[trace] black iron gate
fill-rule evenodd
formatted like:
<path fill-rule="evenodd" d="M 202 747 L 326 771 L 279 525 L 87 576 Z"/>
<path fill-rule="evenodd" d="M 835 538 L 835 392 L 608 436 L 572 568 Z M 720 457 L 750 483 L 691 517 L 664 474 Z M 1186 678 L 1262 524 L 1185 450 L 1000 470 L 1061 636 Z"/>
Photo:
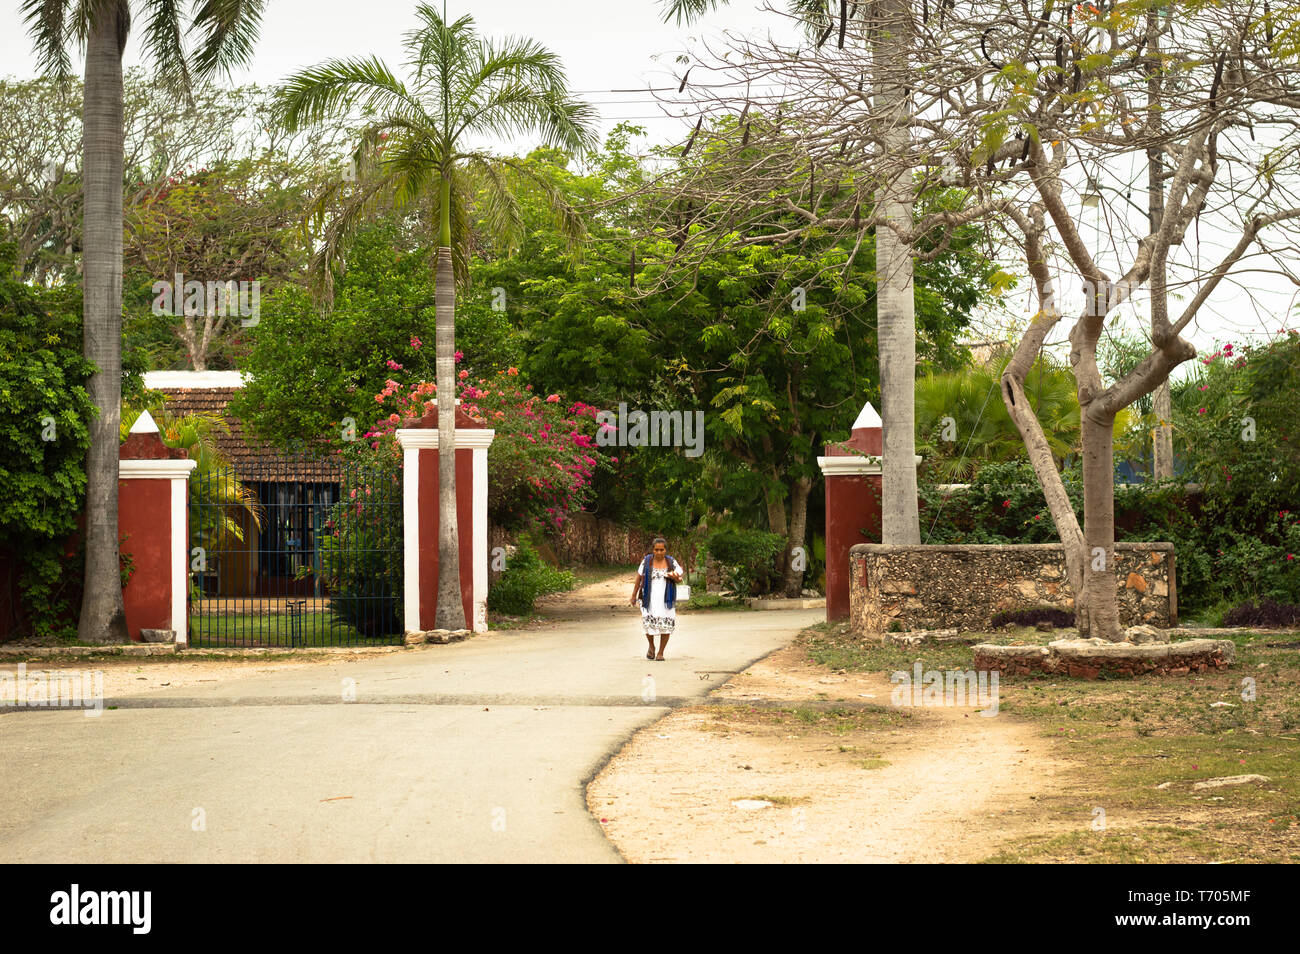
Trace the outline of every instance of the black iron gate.
<path fill-rule="evenodd" d="M 277 647 L 393 644 L 402 642 L 403 511 L 400 469 L 396 461 L 359 464 L 334 458 L 280 458 L 232 467 L 197 467 L 189 483 L 190 556 L 189 641 L 194 647 Z"/>

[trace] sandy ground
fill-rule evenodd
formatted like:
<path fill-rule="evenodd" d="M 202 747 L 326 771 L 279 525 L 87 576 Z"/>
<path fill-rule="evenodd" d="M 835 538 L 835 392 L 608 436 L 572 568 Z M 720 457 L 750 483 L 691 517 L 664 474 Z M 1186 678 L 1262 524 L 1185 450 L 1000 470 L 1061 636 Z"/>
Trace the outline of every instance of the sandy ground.
<path fill-rule="evenodd" d="M 969 862 L 990 857 L 1000 843 L 1031 831 L 1045 834 L 1034 800 L 1058 787 L 1070 766 L 1053 758 L 1033 728 L 1004 716 L 982 717 L 975 708 L 891 708 L 891 684 L 884 675 L 832 673 L 808 660 L 799 648 L 788 646 L 727 681 L 711 698 L 717 705 L 684 707 L 637 734 L 588 786 L 588 805 L 620 852 L 630 862 Z M 839 706 L 842 712 L 868 706 L 858 720 L 812 723 L 772 710 L 778 708 Z"/>
<path fill-rule="evenodd" d="M 361 657 L 338 655 L 322 655 L 279 659 L 243 659 L 235 658 L 207 659 L 164 657 L 109 658 L 86 660 L 27 662 L 25 672 L 27 680 L 43 679 L 53 684 L 59 677 L 92 681 L 81 683 L 92 687 L 97 680 L 102 680 L 103 697 L 107 699 L 143 695 L 158 690 L 235 681 L 264 673 L 351 661 Z M 17 675 L 19 661 L 0 664 L 0 674 Z"/>

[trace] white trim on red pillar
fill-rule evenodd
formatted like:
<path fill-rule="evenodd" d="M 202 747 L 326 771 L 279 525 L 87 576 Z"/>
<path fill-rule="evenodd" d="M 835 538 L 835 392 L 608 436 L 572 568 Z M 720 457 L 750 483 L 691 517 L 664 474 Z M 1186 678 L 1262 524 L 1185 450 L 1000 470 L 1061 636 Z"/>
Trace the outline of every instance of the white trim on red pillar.
<path fill-rule="evenodd" d="M 403 449 L 404 579 L 404 625 L 407 632 L 420 632 L 419 579 L 419 453 L 421 449 L 438 449 L 438 431 L 433 428 L 398 428 L 396 438 Z M 455 450 L 467 449 L 472 451 L 472 539 L 473 543 L 472 620 L 467 621 L 475 632 L 487 631 L 486 610 L 488 569 L 487 562 L 487 510 L 488 490 L 487 451 L 495 436 L 494 429 L 456 428 L 454 435 Z"/>
<path fill-rule="evenodd" d="M 419 613 L 419 465 L 420 448 L 403 440 L 403 434 L 411 432 L 399 429 L 397 433 L 398 442 L 403 448 L 404 586 L 404 630 L 409 633 L 421 631 Z"/>
<path fill-rule="evenodd" d="M 188 549 L 187 505 L 188 501 L 187 484 L 191 471 L 198 465 L 196 461 L 189 459 L 124 459 L 119 461 L 119 479 L 165 479 L 169 481 L 171 565 L 170 593 L 171 627 L 175 634 L 175 644 L 179 649 L 188 646 L 188 621 L 186 609 L 188 585 L 187 563 Z M 139 428 L 139 432 L 148 432 L 147 426 Z"/>

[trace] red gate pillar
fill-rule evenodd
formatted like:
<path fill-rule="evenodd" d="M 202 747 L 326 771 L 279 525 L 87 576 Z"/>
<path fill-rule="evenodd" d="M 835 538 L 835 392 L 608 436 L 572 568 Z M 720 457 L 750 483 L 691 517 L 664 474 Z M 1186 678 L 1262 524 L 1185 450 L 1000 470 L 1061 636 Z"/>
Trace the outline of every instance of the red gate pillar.
<path fill-rule="evenodd" d="M 121 550 L 130 556 L 135 568 L 123 592 L 127 629 L 133 641 L 142 641 L 141 629 L 173 630 L 177 647 L 187 646 L 187 625 L 188 477 L 196 465 L 185 450 L 164 446 L 152 416 L 146 411 L 140 415 L 119 451 L 119 533 L 125 537 Z"/>
<path fill-rule="evenodd" d="M 439 465 L 436 403 L 428 404 L 425 415 L 411 427 L 397 429 L 396 436 L 403 453 L 404 585 L 404 628 L 409 633 L 426 632 L 435 628 L 438 585 Z M 458 405 L 455 414 L 456 506 L 459 546 L 461 591 L 467 625 L 475 632 L 487 631 L 486 606 L 488 584 L 487 517 L 488 483 L 487 452 L 496 432 L 464 413 Z"/>
<path fill-rule="evenodd" d="M 849 440 L 840 445 L 826 444 L 826 456 L 817 459 L 825 479 L 826 523 L 826 605 L 828 622 L 848 618 L 850 605 L 850 548 L 856 544 L 870 541 L 863 531 L 877 539 L 881 528 L 881 456 L 883 448 L 882 421 L 869 401 L 854 423 Z"/>

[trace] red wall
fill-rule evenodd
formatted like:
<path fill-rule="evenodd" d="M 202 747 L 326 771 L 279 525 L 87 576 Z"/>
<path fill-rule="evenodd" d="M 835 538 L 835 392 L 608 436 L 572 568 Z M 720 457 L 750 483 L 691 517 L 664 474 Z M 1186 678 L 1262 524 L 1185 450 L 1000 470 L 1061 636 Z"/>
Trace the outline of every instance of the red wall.
<path fill-rule="evenodd" d="M 826 525 L 826 579 L 827 621 L 848 619 L 850 611 L 850 548 L 856 544 L 879 541 L 882 519 L 881 497 L 882 479 L 880 475 L 844 475 L 825 477 Z M 844 447 L 826 444 L 825 457 L 853 456 L 853 452 L 875 456 L 882 454 L 883 432 L 879 427 L 854 429 Z"/>
<path fill-rule="evenodd" d="M 435 628 L 439 560 L 438 529 L 439 458 L 437 449 L 423 448 L 419 452 L 420 548 L 421 630 L 431 630 Z M 460 559 L 460 585 L 467 629 L 473 627 L 473 496 L 472 449 L 456 449 L 457 518 Z"/>
<path fill-rule="evenodd" d="M 826 477 L 826 592 L 828 621 L 847 619 L 849 615 L 850 573 L 849 550 L 854 545 L 878 540 L 881 528 L 881 494 L 882 478 L 877 475 L 845 475 Z M 864 536 L 863 529 L 872 536 Z"/>
<path fill-rule="evenodd" d="M 174 629 L 171 617 L 171 479 L 134 478 L 129 480 L 119 480 L 119 533 L 125 536 L 121 548 L 123 553 L 129 554 L 134 564 L 134 571 L 123 593 L 128 631 L 133 640 L 140 641 L 140 629 Z"/>

